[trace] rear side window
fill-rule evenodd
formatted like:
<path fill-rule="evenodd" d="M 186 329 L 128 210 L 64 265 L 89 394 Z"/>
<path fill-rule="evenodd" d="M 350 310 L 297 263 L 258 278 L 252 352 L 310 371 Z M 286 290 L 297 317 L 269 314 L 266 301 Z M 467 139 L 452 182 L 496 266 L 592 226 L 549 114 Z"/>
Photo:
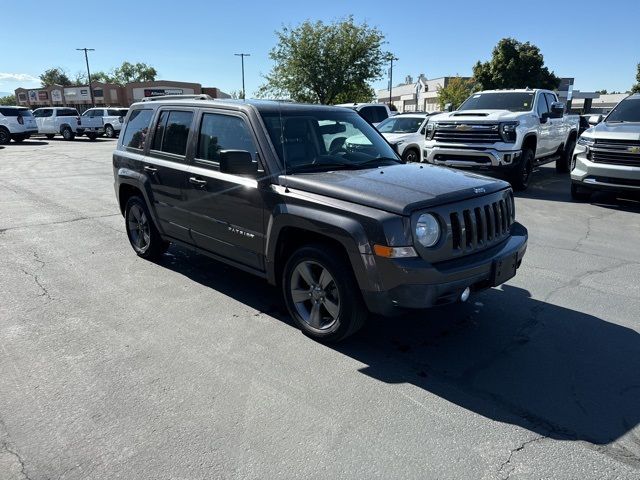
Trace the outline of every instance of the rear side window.
<path fill-rule="evenodd" d="M 387 112 L 385 108 L 381 106 L 379 107 L 372 107 L 374 110 L 374 117 L 376 118 L 375 123 L 377 123 L 381 122 L 387 118 Z"/>
<path fill-rule="evenodd" d="M 108 109 L 107 112 L 107 116 L 126 116 L 126 110 Z"/>
<path fill-rule="evenodd" d="M 152 149 L 178 155 L 184 156 L 186 152 L 187 141 L 193 117 L 193 112 L 181 111 L 171 111 L 165 110 L 161 112 L 155 131 Z"/>
<path fill-rule="evenodd" d="M 16 108 L 4 108 L 0 107 L 0 114 L 1 114 L 7 117 L 17 117 L 18 115 L 26 117 L 28 117 L 32 116 L 31 112 L 29 109 L 23 108 L 20 109 Z"/>
<path fill-rule="evenodd" d="M 218 114 L 207 114 L 203 115 L 199 133 L 198 144 L 197 158 L 212 161 L 218 162 L 220 151 L 225 150 L 242 150 L 250 152 L 255 161 L 256 148 L 250 132 L 245 122 L 240 118 L 235 116 Z"/>
<path fill-rule="evenodd" d="M 377 123 L 377 119 L 376 121 L 377 116 L 374 107 L 362 107 L 364 108 L 360 109 L 358 113 L 368 122 L 371 123 Z"/>
<path fill-rule="evenodd" d="M 139 149 L 144 149 L 146 140 L 148 133 L 148 128 L 153 114 L 153 110 L 147 109 L 139 109 L 132 112 L 126 126 L 122 143 L 125 147 Z"/>
<path fill-rule="evenodd" d="M 77 110 L 75 109 L 58 109 L 57 112 L 56 116 L 60 117 L 73 116 L 78 116 L 79 114 Z"/>

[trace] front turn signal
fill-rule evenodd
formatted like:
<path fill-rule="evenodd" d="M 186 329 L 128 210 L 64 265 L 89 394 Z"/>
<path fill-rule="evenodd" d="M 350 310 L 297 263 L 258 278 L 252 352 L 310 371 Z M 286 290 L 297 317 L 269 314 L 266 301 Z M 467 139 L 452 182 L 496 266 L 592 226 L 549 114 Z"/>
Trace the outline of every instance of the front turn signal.
<path fill-rule="evenodd" d="M 400 247 L 392 247 L 375 244 L 373 248 L 375 255 L 382 257 L 389 258 L 405 258 L 416 257 L 417 254 L 414 248 L 410 246 Z"/>

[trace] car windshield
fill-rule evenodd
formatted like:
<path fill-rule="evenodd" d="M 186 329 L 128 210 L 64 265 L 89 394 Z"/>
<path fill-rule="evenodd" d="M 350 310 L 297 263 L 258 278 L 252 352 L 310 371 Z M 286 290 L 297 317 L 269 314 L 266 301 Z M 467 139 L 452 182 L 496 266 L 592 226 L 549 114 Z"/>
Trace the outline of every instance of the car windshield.
<path fill-rule="evenodd" d="M 620 102 L 610 113 L 606 118 L 606 122 L 640 122 L 640 98 L 628 98 Z"/>
<path fill-rule="evenodd" d="M 495 93 L 481 93 L 475 94 L 468 98 L 457 110 L 485 110 L 489 109 L 502 110 L 508 110 L 514 112 L 518 112 L 531 111 L 534 98 L 534 92 L 497 92 Z"/>
<path fill-rule="evenodd" d="M 390 117 L 378 125 L 378 130 L 382 133 L 416 133 L 424 121 L 424 118 L 416 117 Z"/>
<path fill-rule="evenodd" d="M 310 109 L 306 111 L 261 112 L 261 114 L 272 142 L 288 173 L 342 169 L 371 168 L 400 162 L 394 151 L 375 129 L 356 113 L 339 109 Z"/>

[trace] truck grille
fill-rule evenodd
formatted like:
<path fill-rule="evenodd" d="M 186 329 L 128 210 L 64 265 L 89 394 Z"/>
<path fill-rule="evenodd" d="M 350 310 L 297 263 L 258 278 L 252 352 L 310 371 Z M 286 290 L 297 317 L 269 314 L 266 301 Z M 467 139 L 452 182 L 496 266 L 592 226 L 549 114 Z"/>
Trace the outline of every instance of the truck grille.
<path fill-rule="evenodd" d="M 450 123 L 438 123 L 435 130 L 434 137 L 436 141 L 452 143 L 480 143 L 489 144 L 503 141 L 499 131 L 499 124 L 476 124 L 456 122 Z"/>
<path fill-rule="evenodd" d="M 450 213 L 450 221 L 452 249 L 458 252 L 469 253 L 500 241 L 508 236 L 510 232 L 510 228 L 514 221 L 514 212 L 513 197 L 509 195 L 496 201 L 472 208 L 455 211 Z"/>
<path fill-rule="evenodd" d="M 589 159 L 595 163 L 600 163 L 616 165 L 636 166 L 640 166 L 640 142 L 632 140 L 623 140 L 597 139 L 594 145 L 590 150 Z"/>

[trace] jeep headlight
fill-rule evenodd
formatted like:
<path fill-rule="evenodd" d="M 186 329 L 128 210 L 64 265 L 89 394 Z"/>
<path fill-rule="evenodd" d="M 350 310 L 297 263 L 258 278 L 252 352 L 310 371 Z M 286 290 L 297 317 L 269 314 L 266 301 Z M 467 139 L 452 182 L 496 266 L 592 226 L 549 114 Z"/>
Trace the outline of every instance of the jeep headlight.
<path fill-rule="evenodd" d="M 520 122 L 509 122 L 507 123 L 500 123 L 500 134 L 504 142 L 509 143 L 515 143 L 517 135 L 516 129 Z"/>
<path fill-rule="evenodd" d="M 440 239 L 441 231 L 440 225 L 437 219 L 431 214 L 422 214 L 418 219 L 415 230 L 415 234 L 418 241 L 425 247 L 433 247 L 438 241 Z"/>

